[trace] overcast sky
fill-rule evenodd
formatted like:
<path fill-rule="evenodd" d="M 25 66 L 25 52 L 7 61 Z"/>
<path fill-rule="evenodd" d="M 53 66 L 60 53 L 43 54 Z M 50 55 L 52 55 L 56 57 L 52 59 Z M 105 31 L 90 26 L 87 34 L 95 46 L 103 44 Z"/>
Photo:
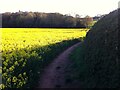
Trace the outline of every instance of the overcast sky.
<path fill-rule="evenodd" d="M 72 15 L 77 14 L 85 16 L 86 15 L 94 16 L 98 14 L 106 14 L 118 8 L 118 1 L 120 1 L 120 0 L 0 0 L 0 13 L 7 12 L 16 12 L 20 10 L 23 11 L 30 11 L 45 12 L 49 13 L 50 12 L 58 12 L 64 14 L 70 14 Z"/>

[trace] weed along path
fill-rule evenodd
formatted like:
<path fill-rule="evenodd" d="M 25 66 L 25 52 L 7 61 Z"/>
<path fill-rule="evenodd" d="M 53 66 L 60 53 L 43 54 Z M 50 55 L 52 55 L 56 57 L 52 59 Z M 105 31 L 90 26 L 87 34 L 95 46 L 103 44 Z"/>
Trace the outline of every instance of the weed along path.
<path fill-rule="evenodd" d="M 60 88 L 64 88 L 65 86 L 65 81 L 64 74 L 65 76 L 64 72 L 65 74 L 65 68 L 68 63 L 69 63 L 69 58 L 68 60 L 69 55 L 75 48 L 76 47 L 79 45 L 80 45 L 81 42 L 78 43 L 70 47 L 62 53 L 56 58 L 53 60 L 53 62 L 48 65 L 45 69 L 42 75 L 39 83 L 38 88 L 58 88 L 56 87 Z"/>

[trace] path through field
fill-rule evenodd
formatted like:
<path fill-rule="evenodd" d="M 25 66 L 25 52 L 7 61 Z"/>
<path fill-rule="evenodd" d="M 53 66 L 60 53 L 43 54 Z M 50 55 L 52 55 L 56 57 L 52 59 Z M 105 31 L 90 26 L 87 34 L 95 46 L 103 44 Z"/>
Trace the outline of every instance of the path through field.
<path fill-rule="evenodd" d="M 46 67 L 41 77 L 38 88 L 56 88 L 56 87 L 60 88 L 64 88 L 65 86 L 65 79 L 64 74 L 65 76 L 64 72 L 65 74 L 65 68 L 68 63 L 69 65 L 69 61 L 68 57 L 69 55 L 75 48 L 76 47 L 79 45 L 80 45 L 81 42 L 78 43 L 70 47 L 62 53 L 56 58 L 53 60 L 54 61 L 47 66 L 49 67 Z"/>

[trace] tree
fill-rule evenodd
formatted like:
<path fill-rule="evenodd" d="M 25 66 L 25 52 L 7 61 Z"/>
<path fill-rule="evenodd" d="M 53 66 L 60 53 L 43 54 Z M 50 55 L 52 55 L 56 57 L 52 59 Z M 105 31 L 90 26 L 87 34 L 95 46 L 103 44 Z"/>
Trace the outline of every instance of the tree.
<path fill-rule="evenodd" d="M 64 15 L 57 13 L 47 13 L 31 12 L 26 12 L 18 11 L 20 12 L 12 13 L 3 13 L 2 15 L 3 19 L 2 17 L 3 24 L 2 22 L 3 26 L 4 29 L 4 27 L 9 28 L 31 28 L 29 27 L 33 28 L 35 27 L 37 28 L 41 28 L 39 27 L 43 28 L 45 27 L 46 28 L 50 28 L 48 27 L 53 28 L 81 28 L 85 27 L 85 26 L 79 15 L 77 13 L 76 17 L 72 17 L 71 15 Z"/>
<path fill-rule="evenodd" d="M 83 20 L 84 25 L 88 28 L 90 28 L 93 22 L 93 18 L 87 15 L 86 17 L 85 15 L 85 18 Z"/>

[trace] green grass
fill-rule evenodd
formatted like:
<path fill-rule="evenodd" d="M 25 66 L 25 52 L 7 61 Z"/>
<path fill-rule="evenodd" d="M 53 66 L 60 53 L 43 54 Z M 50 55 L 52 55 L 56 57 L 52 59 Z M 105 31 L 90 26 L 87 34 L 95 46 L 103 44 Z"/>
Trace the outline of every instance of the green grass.
<path fill-rule="evenodd" d="M 87 64 L 84 60 L 85 57 L 84 56 L 85 53 L 83 44 L 79 45 L 81 46 L 76 47 L 76 49 L 74 49 L 74 51 L 70 54 L 69 59 L 70 57 L 70 62 L 73 64 L 68 65 L 66 69 L 66 73 L 67 72 L 65 77 L 67 78 L 65 79 L 69 79 L 73 82 L 71 83 L 69 83 L 68 86 L 72 86 L 73 88 L 77 87 L 81 88 L 80 87 L 84 88 L 89 87 L 95 86 L 93 85 L 95 84 L 91 83 L 88 84 L 90 77 L 88 70 L 89 70 Z"/>

